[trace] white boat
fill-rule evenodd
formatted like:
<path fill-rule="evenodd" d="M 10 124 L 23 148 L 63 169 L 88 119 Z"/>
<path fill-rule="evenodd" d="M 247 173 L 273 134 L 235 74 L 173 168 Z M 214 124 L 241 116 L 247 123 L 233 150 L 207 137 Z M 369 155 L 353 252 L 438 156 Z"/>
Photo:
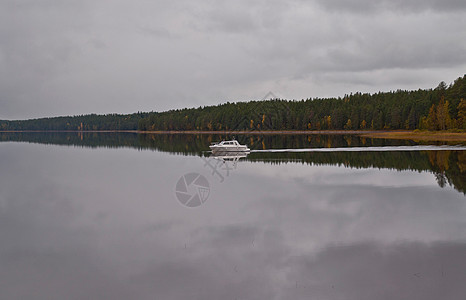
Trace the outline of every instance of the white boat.
<path fill-rule="evenodd" d="M 251 150 L 246 146 L 248 145 L 243 145 L 239 144 L 237 140 L 232 140 L 230 141 L 224 141 L 217 143 L 213 143 L 213 144 L 209 146 L 213 153 L 220 152 L 247 152 Z"/>

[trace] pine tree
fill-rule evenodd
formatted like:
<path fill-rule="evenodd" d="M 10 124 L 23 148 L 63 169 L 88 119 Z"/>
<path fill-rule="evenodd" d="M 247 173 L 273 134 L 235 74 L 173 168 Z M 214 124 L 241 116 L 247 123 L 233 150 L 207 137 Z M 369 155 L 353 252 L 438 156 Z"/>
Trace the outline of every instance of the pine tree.
<path fill-rule="evenodd" d="M 438 126 L 436 108 L 435 109 L 435 104 L 432 104 L 431 108 L 429 109 L 429 113 L 426 120 L 427 129 L 432 131 L 437 130 Z"/>
<path fill-rule="evenodd" d="M 457 127 L 461 129 L 466 129 L 466 101 L 465 99 L 461 99 L 460 103 L 458 104 L 457 111 L 458 109 L 457 118 Z"/>

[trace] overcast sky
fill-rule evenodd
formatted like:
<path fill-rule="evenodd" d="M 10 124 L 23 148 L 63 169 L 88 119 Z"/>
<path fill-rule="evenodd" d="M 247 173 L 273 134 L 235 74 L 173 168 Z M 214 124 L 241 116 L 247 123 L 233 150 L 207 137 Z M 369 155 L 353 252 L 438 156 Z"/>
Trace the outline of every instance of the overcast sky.
<path fill-rule="evenodd" d="M 118 0 L 0 0 L 0 119 L 13 119 L 94 113 L 130 113 L 140 111 L 157 111 L 235 101 L 260 100 L 270 91 L 281 98 L 298 99 L 313 97 L 340 96 L 355 91 L 370 92 L 434 87 L 443 80 L 449 83 L 466 73 L 466 0 L 275 0 L 271 1 L 139 0 L 128 1 Z"/>

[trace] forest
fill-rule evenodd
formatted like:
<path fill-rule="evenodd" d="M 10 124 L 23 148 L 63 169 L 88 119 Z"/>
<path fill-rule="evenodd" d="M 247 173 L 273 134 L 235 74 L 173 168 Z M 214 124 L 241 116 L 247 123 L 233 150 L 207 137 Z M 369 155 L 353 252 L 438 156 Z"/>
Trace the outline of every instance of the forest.
<path fill-rule="evenodd" d="M 412 91 L 396 90 L 398 91 L 370 94 L 356 93 L 337 98 L 318 98 L 295 101 L 276 99 L 272 100 L 229 103 L 213 106 L 176 110 L 158 113 L 152 113 L 140 120 L 138 128 L 143 131 L 174 130 L 228 131 L 243 130 L 356 130 L 420 129 L 431 130 L 466 129 L 466 75 L 448 86 L 443 81 L 434 89 Z"/>
<path fill-rule="evenodd" d="M 72 116 L 55 117 L 34 119 L 9 121 L 5 120 L 0 120 L 0 131 L 100 131 L 129 130 L 137 130 L 139 120 L 150 115 L 150 113 L 139 112 L 132 114 L 113 114 L 99 115 L 95 114 Z"/>
<path fill-rule="evenodd" d="M 161 112 L 140 112 L 126 115 L 116 114 L 99 115 L 95 114 L 75 116 L 46 118 L 12 121 L 0 120 L 0 131 L 30 130 L 55 131 L 137 130 L 146 131 L 231 131 L 304 130 L 388 130 L 392 129 L 451 130 L 466 130 L 466 74 L 448 85 L 444 82 L 431 89 L 421 89 L 413 91 L 400 90 L 388 92 L 368 93 L 355 93 L 336 98 L 312 98 L 300 100 L 292 100 L 274 99 L 257 101 L 225 103 L 220 105 L 178 109 Z"/>

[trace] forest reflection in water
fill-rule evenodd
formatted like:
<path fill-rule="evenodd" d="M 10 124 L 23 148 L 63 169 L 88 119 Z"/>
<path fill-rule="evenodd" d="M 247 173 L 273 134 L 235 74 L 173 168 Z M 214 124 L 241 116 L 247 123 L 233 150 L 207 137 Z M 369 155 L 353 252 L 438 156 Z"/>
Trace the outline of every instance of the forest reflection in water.
<path fill-rule="evenodd" d="M 62 133 L 0 134 L 0 237 L 0 281 L 2 297 L 8 299 L 192 299 L 341 299 L 355 300 L 386 299 L 465 299 L 466 245 L 465 225 L 466 203 L 464 195 L 465 151 L 314 152 L 252 153 L 247 155 L 219 157 L 207 152 L 209 142 L 230 137 L 212 136 Z M 416 146 L 406 141 L 363 140 L 354 136 L 237 136 L 238 140 L 257 149 L 348 147 L 381 147 Z M 181 205 L 175 194 L 177 181 L 193 171 L 205 175 L 210 185 L 210 196 L 204 204 L 195 208 Z M 225 171 L 228 164 L 230 174 L 222 181 L 213 175 L 208 163 Z M 449 180 L 456 190 L 447 186 Z"/>
<path fill-rule="evenodd" d="M 254 152 L 255 150 L 276 149 L 325 148 L 408 146 L 415 146 L 420 144 L 408 140 L 370 139 L 353 135 L 240 135 L 235 138 L 241 143 L 245 143 L 252 149 L 252 153 L 241 159 L 250 161 L 276 164 L 287 163 L 302 163 L 312 165 L 335 165 L 353 168 L 380 168 L 400 170 L 428 171 L 434 175 L 440 187 L 450 185 L 460 192 L 466 194 L 466 151 L 449 150 L 437 151 L 416 151 L 414 147 L 412 151 L 375 151 L 364 151 L 352 152 L 340 151 L 320 153 L 316 152 L 303 153 L 285 152 L 276 153 L 264 152 Z M 129 148 L 167 152 L 180 155 L 189 155 L 208 156 L 209 144 L 213 142 L 233 138 L 233 136 L 222 134 L 141 134 L 120 132 L 116 133 L 82 132 L 30 132 L 10 133 L 2 132 L 0 136 L 0 142 L 12 141 L 88 147 Z M 435 142 L 428 145 L 449 145 L 444 142 Z"/>

